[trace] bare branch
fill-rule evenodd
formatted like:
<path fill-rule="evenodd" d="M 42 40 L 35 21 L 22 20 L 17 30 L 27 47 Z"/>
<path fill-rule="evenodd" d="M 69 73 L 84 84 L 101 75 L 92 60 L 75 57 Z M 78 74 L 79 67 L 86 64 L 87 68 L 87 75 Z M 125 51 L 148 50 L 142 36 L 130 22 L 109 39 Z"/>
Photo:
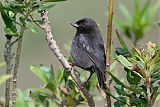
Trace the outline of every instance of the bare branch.
<path fill-rule="evenodd" d="M 14 65 L 13 78 L 13 82 L 12 86 L 13 84 L 12 88 L 13 86 L 12 93 L 12 104 L 14 107 L 16 100 L 16 94 L 17 80 L 17 74 L 19 66 L 21 52 L 22 42 L 23 36 L 25 29 L 25 27 L 21 26 L 20 37 L 17 38 L 19 39 L 15 39 L 18 41 L 16 52 L 15 61 Z M 13 45 L 13 42 L 12 43 Z"/>
<path fill-rule="evenodd" d="M 95 107 L 95 104 L 92 97 L 89 93 L 86 88 L 81 88 L 81 84 L 82 84 L 81 80 L 79 79 L 75 73 L 75 69 L 71 66 L 70 65 L 66 58 L 62 55 L 60 51 L 58 46 L 57 46 L 56 42 L 53 38 L 52 31 L 51 33 L 51 28 L 49 24 L 48 16 L 48 12 L 46 11 L 45 10 L 42 14 L 42 17 L 44 21 L 44 25 L 43 27 L 46 35 L 46 39 L 48 43 L 48 45 L 49 47 L 61 63 L 62 64 L 64 68 L 68 69 L 68 71 L 72 77 L 74 81 L 75 81 L 77 85 L 80 89 L 86 99 L 89 106 L 91 107 Z"/>
<path fill-rule="evenodd" d="M 108 23 L 107 36 L 106 51 L 106 80 L 107 84 L 106 82 L 107 87 L 107 91 L 110 92 L 109 77 L 109 73 L 107 72 L 110 72 L 110 58 L 111 48 L 112 34 L 112 26 L 113 12 L 113 4 L 114 0 L 109 0 L 108 9 Z M 106 106 L 111 107 L 111 100 L 110 95 L 106 94 L 107 103 Z"/>
<path fill-rule="evenodd" d="M 11 64 L 11 58 L 12 60 L 11 56 L 12 58 L 11 47 L 11 36 L 10 36 L 6 34 L 6 39 L 5 48 L 4 55 L 4 59 L 6 63 L 6 74 L 11 74 L 12 65 Z M 5 107 L 9 107 L 10 95 L 10 85 L 11 79 L 8 79 L 6 82 L 5 98 Z"/>

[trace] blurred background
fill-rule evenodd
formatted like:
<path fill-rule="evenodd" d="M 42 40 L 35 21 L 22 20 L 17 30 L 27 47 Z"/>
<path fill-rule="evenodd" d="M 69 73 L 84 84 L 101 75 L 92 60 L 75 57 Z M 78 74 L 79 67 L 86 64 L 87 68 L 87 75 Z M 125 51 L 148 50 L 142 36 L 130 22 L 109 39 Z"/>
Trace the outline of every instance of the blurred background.
<path fill-rule="evenodd" d="M 70 47 L 71 41 L 76 33 L 76 29 L 69 25 L 68 22 L 73 21 L 73 22 L 85 17 L 88 17 L 93 19 L 96 21 L 100 28 L 103 36 L 104 43 L 106 43 L 107 27 L 107 12 L 108 4 L 107 0 L 68 0 L 68 1 L 57 3 L 53 8 L 49 9 L 49 18 L 52 29 L 53 35 L 54 33 L 54 38 L 57 42 L 57 43 L 60 48 L 60 49 L 65 56 L 69 56 L 69 51 L 65 49 L 67 49 Z M 30 70 L 30 66 L 33 65 L 38 65 L 42 64 L 48 66 L 54 65 L 53 66 L 56 72 L 61 66 L 61 65 L 50 50 L 49 50 L 44 34 L 41 29 L 38 29 L 38 33 L 33 33 L 28 30 L 29 31 L 26 31 L 24 36 L 21 56 L 20 65 L 18 76 L 18 88 L 25 90 L 29 88 L 39 87 L 41 86 L 40 81 L 37 76 L 33 75 L 33 74 Z M 159 12 L 152 27 L 144 34 L 145 36 L 137 43 L 142 44 L 147 44 L 145 43 L 151 41 L 159 45 L 160 45 L 160 36 L 159 31 L 160 33 L 160 27 L 156 24 L 159 20 L 160 23 L 160 10 Z M 127 9 L 129 9 L 131 15 L 133 14 L 134 6 L 134 0 L 115 0 L 114 11 L 114 18 L 119 20 L 123 22 L 125 22 L 125 20 L 124 16 L 120 10 L 119 7 L 122 3 Z M 4 25 L 1 18 L 0 19 L 0 62 L 4 61 L 3 57 L 4 47 L 5 42 L 4 33 L 3 31 Z M 119 29 L 118 28 L 115 22 L 113 28 L 113 50 L 115 47 L 119 47 L 119 44 L 117 38 L 115 34 L 115 29 Z M 129 47 L 132 48 L 132 42 L 124 36 L 123 37 L 127 42 Z M 4 96 L 4 86 L 3 84 L 0 88 L 0 96 Z M 4 68 L 0 68 L 0 75 L 6 73 L 4 72 Z M 140 4 L 143 6 L 146 0 L 142 0 Z M 122 35 L 124 34 L 120 32 L 120 29 L 119 31 Z"/>

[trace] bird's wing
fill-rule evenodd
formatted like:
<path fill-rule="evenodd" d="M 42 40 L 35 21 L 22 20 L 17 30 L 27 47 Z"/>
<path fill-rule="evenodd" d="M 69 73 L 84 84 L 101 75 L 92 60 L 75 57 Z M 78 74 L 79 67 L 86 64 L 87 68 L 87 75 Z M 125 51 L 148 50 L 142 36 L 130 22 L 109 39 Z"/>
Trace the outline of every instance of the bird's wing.
<path fill-rule="evenodd" d="M 79 39 L 77 40 L 79 40 L 78 44 L 80 48 L 82 48 L 89 58 L 93 63 L 96 67 L 98 67 L 101 72 L 104 73 L 105 69 L 105 59 L 106 61 L 105 56 L 105 52 L 103 42 L 100 36 L 100 38 L 95 38 L 98 40 L 92 41 L 95 39 L 91 40 L 87 40 L 90 39 L 81 34 L 80 36 L 79 34 Z"/>

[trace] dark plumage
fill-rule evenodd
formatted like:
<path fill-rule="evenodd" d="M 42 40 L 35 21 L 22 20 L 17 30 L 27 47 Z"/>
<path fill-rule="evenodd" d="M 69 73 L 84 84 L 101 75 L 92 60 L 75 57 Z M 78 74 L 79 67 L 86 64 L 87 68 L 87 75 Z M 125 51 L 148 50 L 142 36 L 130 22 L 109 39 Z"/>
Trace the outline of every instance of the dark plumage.
<path fill-rule="evenodd" d="M 105 73 L 106 59 L 104 45 L 103 41 L 101 37 L 101 33 L 95 21 L 89 18 L 84 18 L 74 23 L 69 23 L 77 29 L 77 31 L 75 36 L 72 42 L 71 51 L 71 55 L 76 66 L 77 66 L 85 70 L 91 71 L 90 72 L 91 74 L 89 78 L 90 78 L 93 73 L 96 72 L 98 78 L 99 84 L 102 89 L 106 89 L 105 82 L 106 80 Z M 88 78 L 87 82 L 89 80 Z"/>

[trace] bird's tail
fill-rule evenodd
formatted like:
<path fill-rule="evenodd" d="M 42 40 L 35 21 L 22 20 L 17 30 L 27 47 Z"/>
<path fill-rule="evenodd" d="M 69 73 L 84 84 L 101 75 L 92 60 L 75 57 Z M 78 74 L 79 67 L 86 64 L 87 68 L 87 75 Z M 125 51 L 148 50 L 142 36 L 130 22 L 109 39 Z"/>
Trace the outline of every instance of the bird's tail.
<path fill-rule="evenodd" d="M 96 72 L 99 84 L 99 85 L 101 89 L 105 89 L 106 91 L 106 77 L 105 72 L 103 72 L 98 69 L 97 68 Z"/>

